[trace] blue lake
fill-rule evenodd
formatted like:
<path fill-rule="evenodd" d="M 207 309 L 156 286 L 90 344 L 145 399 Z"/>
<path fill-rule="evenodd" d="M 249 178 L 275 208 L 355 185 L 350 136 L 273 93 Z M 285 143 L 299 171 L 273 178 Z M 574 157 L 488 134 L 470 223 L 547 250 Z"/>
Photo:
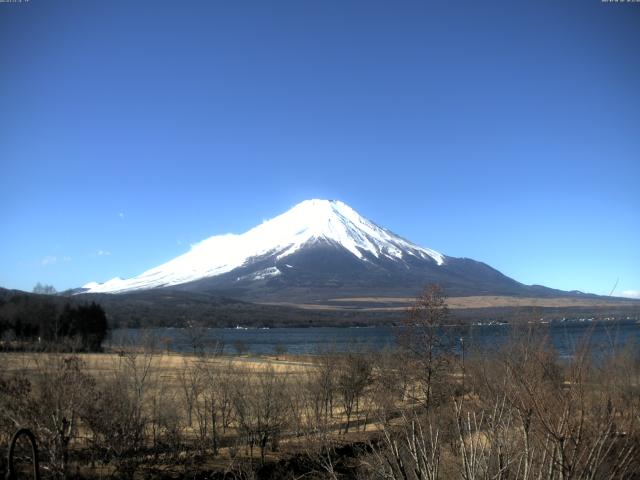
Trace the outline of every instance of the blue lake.
<path fill-rule="evenodd" d="M 326 350 L 345 351 L 356 348 L 361 349 L 379 350 L 396 344 L 401 327 L 381 327 L 351 328 L 317 327 L 312 328 L 234 329 L 211 328 L 196 331 L 178 328 L 157 328 L 145 330 L 131 329 L 115 329 L 106 343 L 110 347 L 121 345 L 137 345 L 151 341 L 156 347 L 179 352 L 189 352 L 193 349 L 191 338 L 197 332 L 197 342 L 203 345 L 223 344 L 225 353 L 233 354 L 240 348 L 254 354 L 272 354 L 280 350 L 295 354 L 311 354 Z M 640 342 L 640 323 L 634 319 L 613 321 L 584 321 L 558 322 L 536 325 L 536 331 L 548 335 L 560 355 L 567 356 L 587 337 L 594 348 L 607 351 L 620 347 L 629 341 Z M 476 325 L 464 327 L 446 327 L 442 329 L 458 349 L 464 341 L 465 349 L 498 347 L 509 338 L 514 328 L 508 324 L 498 325 Z M 525 326 L 518 328 L 527 330 Z"/>

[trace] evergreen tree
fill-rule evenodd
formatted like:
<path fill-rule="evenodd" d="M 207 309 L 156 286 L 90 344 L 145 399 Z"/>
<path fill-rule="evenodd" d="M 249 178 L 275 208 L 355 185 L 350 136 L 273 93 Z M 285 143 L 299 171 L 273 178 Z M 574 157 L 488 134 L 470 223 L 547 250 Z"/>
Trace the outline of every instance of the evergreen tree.
<path fill-rule="evenodd" d="M 94 302 L 88 305 L 80 305 L 73 307 L 68 304 L 63 309 L 58 322 L 59 330 L 59 335 L 65 337 L 78 337 L 81 341 L 83 349 L 90 351 L 99 351 L 108 331 L 108 325 L 105 313 L 102 307 Z"/>

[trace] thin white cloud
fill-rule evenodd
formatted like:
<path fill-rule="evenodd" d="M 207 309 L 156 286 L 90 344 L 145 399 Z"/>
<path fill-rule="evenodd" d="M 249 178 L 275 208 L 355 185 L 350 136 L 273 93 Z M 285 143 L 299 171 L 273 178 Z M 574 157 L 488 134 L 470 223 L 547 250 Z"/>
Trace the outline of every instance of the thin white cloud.
<path fill-rule="evenodd" d="M 622 291 L 620 295 L 623 297 L 638 299 L 640 299 L 640 290 L 624 290 L 626 291 Z"/>
<path fill-rule="evenodd" d="M 100 256 L 110 256 L 111 254 L 111 252 L 107 250 L 98 250 L 97 255 Z"/>
<path fill-rule="evenodd" d="M 73 259 L 69 256 L 65 256 L 61 259 L 65 262 L 69 262 Z"/>
<path fill-rule="evenodd" d="M 51 265 L 57 262 L 57 257 L 55 256 L 45 256 L 41 261 L 41 266 L 45 267 L 46 266 Z"/>
<path fill-rule="evenodd" d="M 119 212 L 118 215 L 119 218 L 124 219 L 125 215 L 124 212 Z"/>

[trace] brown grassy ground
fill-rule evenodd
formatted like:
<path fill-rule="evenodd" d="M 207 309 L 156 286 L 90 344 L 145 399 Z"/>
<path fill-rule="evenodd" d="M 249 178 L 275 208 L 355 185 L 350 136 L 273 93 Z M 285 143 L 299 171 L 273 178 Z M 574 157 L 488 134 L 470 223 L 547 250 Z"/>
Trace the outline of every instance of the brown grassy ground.
<path fill-rule="evenodd" d="M 207 357 L 206 362 L 222 365 L 230 362 L 233 366 L 246 371 L 261 372 L 270 367 L 279 373 L 300 373 L 315 367 L 305 358 L 298 358 L 291 356 L 274 357 L 270 356 L 260 357 L 240 357 L 225 356 L 221 357 Z M 20 371 L 27 372 L 35 369 L 44 361 L 55 356 L 68 357 L 70 353 L 49 353 L 43 354 L 31 352 L 8 352 L 0 354 L 0 361 L 3 371 L 7 373 Z M 164 378 L 171 377 L 177 377 L 179 371 L 185 364 L 202 361 L 202 357 L 175 353 L 158 353 L 152 357 L 152 368 L 154 372 Z M 106 353 L 82 353 L 76 354 L 86 365 L 85 372 L 95 376 L 103 375 L 114 371 L 123 358 L 119 353 L 110 352 Z"/>
<path fill-rule="evenodd" d="M 260 375 L 270 370 L 285 376 L 291 382 L 317 367 L 306 356 L 297 357 L 288 355 L 256 357 L 239 356 L 203 357 L 182 354 L 161 352 L 154 353 L 114 352 L 104 353 L 83 353 L 75 354 L 83 363 L 83 372 L 97 379 L 110 377 L 120 371 L 127 358 L 137 357 L 136 362 L 143 364 L 149 359 L 150 365 L 148 385 L 154 390 L 161 387 L 163 396 L 176 399 L 177 403 L 184 405 L 180 374 L 186 369 L 203 362 L 213 366 L 217 365 L 222 370 L 231 365 L 237 374 L 248 373 L 251 382 L 256 381 Z M 22 374 L 28 378 L 46 370 L 48 365 L 55 363 L 56 358 L 70 357 L 68 353 L 1 352 L 0 363 L 3 374 Z M 259 459 L 259 453 L 257 449 L 253 452 L 253 460 L 249 459 L 247 449 L 241 446 L 237 452 L 231 455 L 230 447 L 221 447 L 217 456 L 208 456 L 206 462 L 201 464 L 198 468 L 224 471 L 241 462 L 251 462 L 255 464 Z M 304 451 L 307 447 L 308 439 L 295 438 L 291 435 L 284 435 L 281 440 L 281 447 L 277 452 L 267 451 L 266 460 L 273 462 Z M 85 466 L 81 470 L 89 476 L 112 474 L 113 466 L 103 465 L 91 469 Z M 199 421 L 194 417 L 192 426 L 186 428 L 186 420 L 183 418 L 185 439 L 196 439 Z M 335 434 L 339 434 L 339 425 L 344 419 L 338 406 L 334 410 Z M 71 442 L 71 448 L 81 448 L 84 444 L 82 440 L 86 432 L 81 428 L 77 440 Z M 168 471 L 178 471 L 186 465 L 166 465 L 159 462 L 158 469 Z M 353 432 L 345 437 L 341 437 L 341 441 L 352 441 L 364 433 Z M 237 428 L 231 428 L 221 439 L 238 436 Z M 374 429 L 373 425 L 366 425 L 362 430 L 369 431 Z M 186 412 L 180 411 L 184 418 Z M 147 403 L 145 408 L 151 408 Z"/>
<path fill-rule="evenodd" d="M 640 302 L 636 300 L 589 298 L 576 298 L 572 297 L 552 298 L 518 297 L 504 296 L 468 296 L 464 297 L 451 297 L 447 298 L 448 307 L 453 310 L 460 309 L 518 307 L 563 308 L 576 307 L 639 306 Z M 404 310 L 414 302 L 416 298 L 404 297 L 346 297 L 330 299 L 334 304 L 309 304 L 271 303 L 273 304 L 291 306 L 311 310 L 335 310 L 356 309 L 364 311 L 399 311 Z M 371 304 L 378 304 L 381 306 L 371 306 Z"/>

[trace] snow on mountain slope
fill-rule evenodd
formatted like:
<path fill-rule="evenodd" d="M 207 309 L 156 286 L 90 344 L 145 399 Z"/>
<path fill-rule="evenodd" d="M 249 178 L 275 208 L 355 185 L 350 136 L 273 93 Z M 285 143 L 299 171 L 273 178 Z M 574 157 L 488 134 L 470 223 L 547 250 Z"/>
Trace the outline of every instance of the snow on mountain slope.
<path fill-rule="evenodd" d="M 439 266 L 445 262 L 445 257 L 436 251 L 415 245 L 364 218 L 343 202 L 316 199 L 301 202 L 288 211 L 240 235 L 230 234 L 211 237 L 193 246 L 190 251 L 168 262 L 130 279 L 115 278 L 101 284 L 91 282 L 83 286 L 83 293 L 116 293 L 182 284 L 203 278 L 212 277 L 229 272 L 248 263 L 255 258 L 273 254 L 275 260 L 281 260 L 306 246 L 319 242 L 328 242 L 340 246 L 362 261 L 367 263 L 367 254 L 377 258 L 385 257 L 394 260 L 400 261 L 407 256 L 433 260 Z M 253 278 L 257 280 L 281 274 L 274 266 Z"/>

